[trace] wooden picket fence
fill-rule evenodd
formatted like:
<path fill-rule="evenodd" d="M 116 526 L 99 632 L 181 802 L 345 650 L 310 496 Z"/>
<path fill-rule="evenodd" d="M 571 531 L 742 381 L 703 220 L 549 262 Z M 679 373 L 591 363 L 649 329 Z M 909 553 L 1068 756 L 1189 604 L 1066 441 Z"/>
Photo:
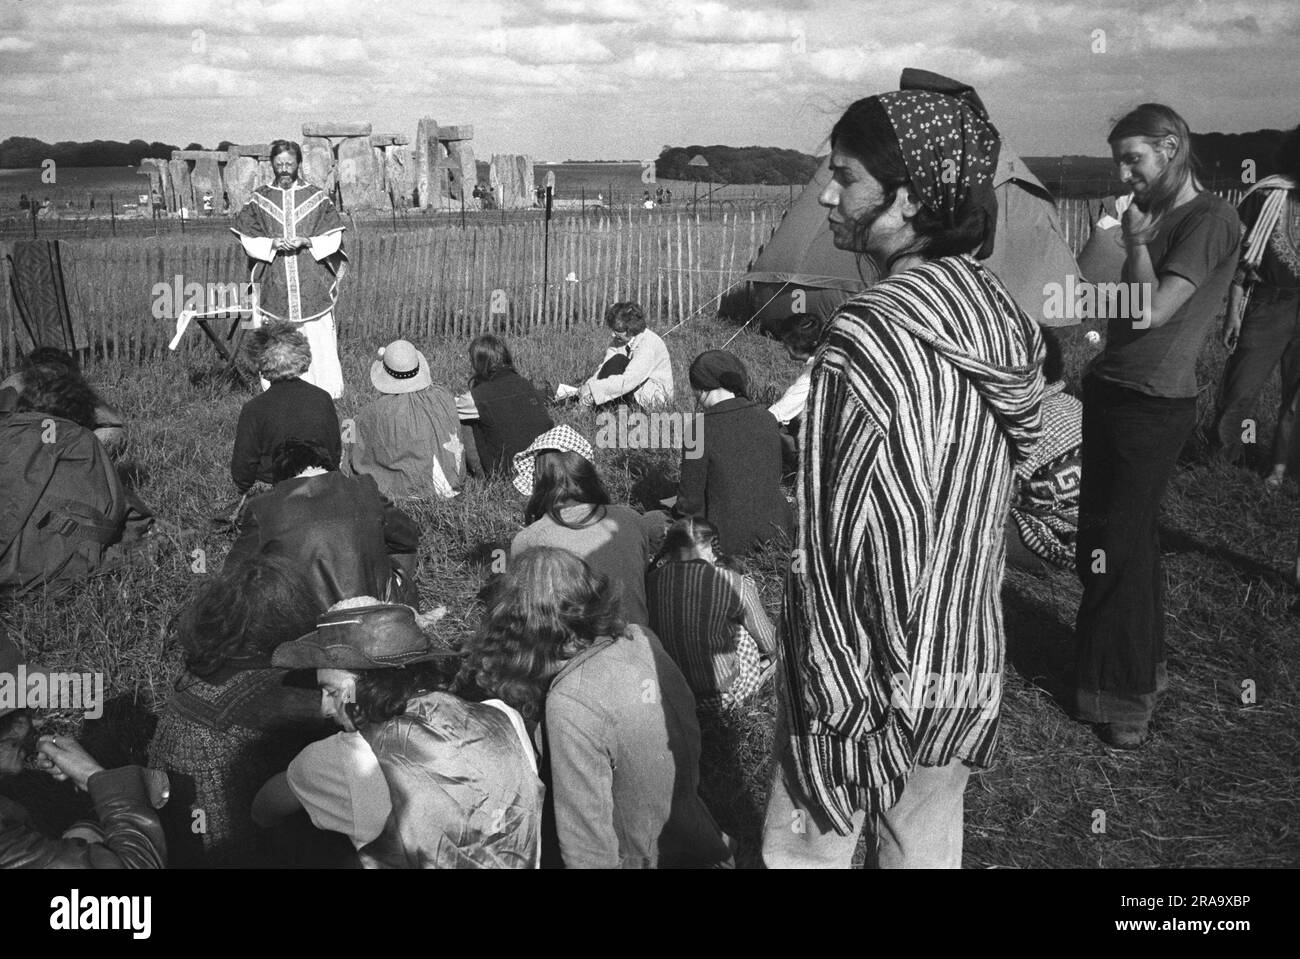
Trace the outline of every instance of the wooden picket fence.
<path fill-rule="evenodd" d="M 340 336 L 344 341 L 383 342 L 396 338 L 466 337 L 487 330 L 517 335 L 541 326 L 588 327 L 600 325 L 607 305 L 627 298 L 640 302 L 662 329 L 717 310 L 727 293 L 742 284 L 747 265 L 780 222 L 779 210 L 755 209 L 725 213 L 715 220 L 683 213 L 646 217 L 616 214 L 558 219 L 550 223 L 548 255 L 545 224 L 539 220 L 387 231 L 376 227 L 353 231 L 348 241 L 349 272 L 340 288 Z M 224 286 L 246 277 L 246 260 L 232 237 L 214 235 L 177 239 L 83 240 L 65 242 L 65 279 L 71 311 L 88 327 L 92 362 L 137 363 L 165 354 L 190 283 Z M 1089 238 L 1097 200 L 1067 199 L 1058 204 L 1062 233 L 1076 254 Z M 5 258 L 0 254 L 0 348 L 8 369 L 21 348 Z M 212 351 L 197 328 L 187 331 L 179 351 L 182 357 L 208 357 Z"/>
<path fill-rule="evenodd" d="M 601 324 L 607 305 L 625 299 L 637 299 L 658 322 L 670 325 L 711 310 L 740 282 L 757 247 L 771 235 L 779 216 L 767 210 L 750 210 L 709 220 L 684 214 L 651 218 L 571 218 L 551 222 L 548 248 L 542 223 L 492 224 L 463 229 L 453 226 L 397 232 L 363 231 L 348 240 L 348 273 L 339 288 L 340 338 L 371 343 L 402 337 L 469 336 L 485 330 L 517 334 L 542 326 L 589 327 Z M 165 353 L 175 330 L 175 317 L 197 283 L 206 290 L 247 279 L 245 257 L 236 243 L 215 238 L 190 243 L 134 241 L 79 241 L 65 243 L 65 279 L 71 311 L 86 322 L 93 362 L 138 363 Z M 0 310 L 5 360 L 12 366 L 16 348 L 18 318 L 8 295 Z M 186 333 L 178 354 L 204 356 L 211 351 L 197 326 Z M 0 280 L 8 289 L 7 264 L 0 268 Z"/>

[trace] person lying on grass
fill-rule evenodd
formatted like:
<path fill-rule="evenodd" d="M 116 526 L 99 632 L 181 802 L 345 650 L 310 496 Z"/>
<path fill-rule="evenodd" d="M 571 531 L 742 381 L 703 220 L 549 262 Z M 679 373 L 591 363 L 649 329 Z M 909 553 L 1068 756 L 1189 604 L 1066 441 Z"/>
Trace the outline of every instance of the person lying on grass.
<path fill-rule="evenodd" d="M 711 712 L 743 703 L 754 695 L 771 675 L 776 653 L 775 629 L 764 608 L 753 580 L 740 572 L 732 561 L 720 552 L 717 529 L 705 519 L 691 518 L 676 521 L 669 529 L 658 558 L 646 578 L 651 627 L 685 675 L 701 710 Z"/>
<path fill-rule="evenodd" d="M 320 827 L 348 835 L 366 868 L 533 868 L 537 865 L 543 792 L 534 754 L 520 716 L 502 701 L 469 702 L 450 692 L 458 670 L 460 652 L 427 638 L 410 607 L 380 603 L 372 597 L 358 597 L 337 604 L 320 620 L 315 631 L 277 648 L 272 663 L 283 668 L 316 670 L 322 709 L 343 731 L 306 748 L 259 792 L 253 807 L 254 818 L 267 827 L 300 808 Z"/>

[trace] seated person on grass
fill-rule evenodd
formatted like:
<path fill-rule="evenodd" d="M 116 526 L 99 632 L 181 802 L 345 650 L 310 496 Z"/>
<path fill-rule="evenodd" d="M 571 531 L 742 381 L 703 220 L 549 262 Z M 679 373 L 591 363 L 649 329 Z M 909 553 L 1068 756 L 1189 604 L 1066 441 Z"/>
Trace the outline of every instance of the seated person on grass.
<path fill-rule="evenodd" d="M 349 473 L 372 477 L 383 495 L 393 498 L 432 496 L 445 500 L 457 496 L 467 471 L 456 403 L 450 391 L 432 383 L 428 361 L 408 340 L 397 340 L 380 350 L 380 357 L 371 364 L 370 379 L 380 395 L 360 412 L 355 421 L 355 434 L 347 446 L 345 464 Z"/>
<path fill-rule="evenodd" d="M 527 447 L 535 438 L 553 427 L 554 423 L 547 409 L 547 398 L 516 371 L 510 351 L 504 340 L 488 332 L 475 338 L 468 349 L 472 372 L 468 392 L 455 398 L 460 420 L 470 426 L 470 444 L 477 455 L 471 459 L 471 468 L 477 461 L 477 470 L 481 475 L 492 476 L 512 468 L 515 455 Z"/>
<path fill-rule="evenodd" d="M 669 529 L 657 561 L 646 579 L 651 628 L 685 675 L 701 711 L 716 712 L 722 707 L 741 705 L 757 692 L 770 675 L 776 656 L 776 632 L 752 579 L 738 570 L 729 558 L 719 553 L 717 529 L 705 519 L 689 518 L 676 521 Z"/>
<path fill-rule="evenodd" d="M 768 411 L 749 398 L 749 378 L 742 360 L 727 351 L 709 350 L 694 358 L 688 376 L 699 406 L 703 409 L 702 448 L 683 452 L 678 496 L 673 509 L 675 517 L 703 516 L 718 529 L 721 548 L 728 555 L 739 556 L 774 538 L 790 535 L 794 513 L 781 488 L 782 450 L 778 426 Z"/>
<path fill-rule="evenodd" d="M 174 798 L 162 814 L 173 866 L 280 866 L 279 853 L 251 819 L 251 806 L 257 791 L 268 778 L 284 769 L 300 749 L 332 731 L 320 714 L 319 697 L 312 687 L 291 684 L 289 671 L 271 666 L 275 647 L 312 630 L 323 609 L 294 563 L 283 556 L 257 556 L 212 577 L 182 611 L 175 635 L 183 649 L 185 669 L 172 691 L 149 748 L 149 765 L 168 773 Z M 309 853 L 329 865 L 328 837 L 313 836 L 304 819 L 295 843 L 298 864 Z M 196 832 L 193 811 L 203 809 L 203 829 Z"/>
<path fill-rule="evenodd" d="M 304 334 L 289 322 L 272 322 L 258 328 L 250 335 L 247 352 L 262 378 L 270 382 L 267 390 L 245 403 L 239 416 L 231 462 L 231 477 L 239 493 L 247 494 L 256 481 L 270 485 L 273 481 L 272 457 L 277 447 L 287 439 L 311 441 L 323 446 L 337 467 L 341 451 L 340 425 L 333 400 L 326 391 L 299 378 L 310 368 L 312 360 L 310 347 Z"/>
<path fill-rule="evenodd" d="M 23 388 L 24 377 L 36 374 L 60 375 L 85 382 L 75 357 L 63 350 L 52 347 L 41 347 L 34 350 L 21 361 L 18 371 L 0 383 L 0 416 L 14 411 Z M 125 452 L 128 436 L 125 419 L 119 410 L 108 403 L 92 389 L 94 409 L 90 427 L 109 456 L 116 460 Z"/>
<path fill-rule="evenodd" d="M 153 518 L 145 506 L 125 490 L 112 462 L 90 429 L 94 422 L 95 394 L 80 377 L 51 369 L 27 371 L 13 412 L 0 416 L 0 557 L 0 592 L 23 592 L 43 586 L 76 582 L 121 563 L 129 550 L 150 534 Z"/>
<path fill-rule="evenodd" d="M 470 702 L 450 692 L 459 670 L 460 651 L 426 637 L 412 609 L 361 596 L 337 604 L 321 618 L 315 631 L 275 649 L 273 664 L 286 669 L 316 669 L 323 710 L 343 731 L 304 748 L 284 772 L 268 781 L 255 799 L 252 816 L 265 827 L 302 808 L 318 827 L 347 835 L 367 868 L 534 868 L 538 864 L 543 792 L 533 749 L 521 717 L 502 701 Z"/>
<path fill-rule="evenodd" d="M 633 403 L 643 408 L 666 406 L 673 401 L 674 385 L 671 358 L 663 339 L 647 327 L 644 312 L 637 303 L 626 301 L 612 304 L 606 311 L 605 322 L 613 333 L 597 372 L 580 387 L 561 384 L 555 398 L 561 400 L 576 396 L 581 404 L 599 407 L 614 403 Z"/>
<path fill-rule="evenodd" d="M 416 606 L 418 599 L 415 582 L 420 527 L 379 492 L 373 478 L 365 476 L 348 477 L 339 472 L 331 454 L 317 443 L 288 439 L 277 449 L 274 460 L 276 486 L 269 492 L 250 499 L 240 519 L 240 533 L 226 561 L 228 568 L 259 554 L 288 557 L 302 570 L 322 609 L 355 595 L 371 595 Z"/>

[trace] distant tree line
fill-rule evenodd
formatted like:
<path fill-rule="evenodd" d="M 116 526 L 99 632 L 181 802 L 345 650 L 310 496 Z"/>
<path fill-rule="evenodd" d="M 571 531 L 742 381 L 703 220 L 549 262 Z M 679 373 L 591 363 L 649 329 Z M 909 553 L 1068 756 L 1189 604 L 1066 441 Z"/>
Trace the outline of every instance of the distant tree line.
<path fill-rule="evenodd" d="M 707 146 L 692 145 L 684 147 L 665 146 L 656 160 L 656 178 L 687 180 L 711 180 L 716 183 L 802 185 L 810 179 L 817 169 L 819 158 L 794 150 L 771 147 L 734 147 L 719 145 Z M 708 168 L 688 165 L 697 154 L 708 162 Z"/>
<path fill-rule="evenodd" d="M 138 166 L 141 160 L 147 157 L 168 158 L 177 147 L 171 144 L 133 140 L 128 143 L 105 140 L 96 140 L 88 142 L 62 141 L 51 144 L 34 138 L 24 137 L 10 137 L 0 142 L 0 169 L 10 169 L 40 167 L 46 159 L 52 159 L 60 166 L 77 167 Z M 203 149 L 199 144 L 192 144 L 186 149 Z"/>

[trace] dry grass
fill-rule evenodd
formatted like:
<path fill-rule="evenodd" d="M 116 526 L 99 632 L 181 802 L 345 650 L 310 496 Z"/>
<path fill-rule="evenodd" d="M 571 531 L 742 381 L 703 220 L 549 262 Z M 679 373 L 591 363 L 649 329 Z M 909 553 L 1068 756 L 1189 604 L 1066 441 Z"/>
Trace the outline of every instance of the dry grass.
<path fill-rule="evenodd" d="M 966 862 L 970 867 L 1087 866 L 1280 866 L 1300 863 L 1300 725 L 1296 721 L 1299 621 L 1287 612 L 1295 597 L 1282 572 L 1295 550 L 1295 488 L 1268 496 L 1251 472 L 1208 466 L 1195 442 L 1167 497 L 1167 578 L 1171 689 L 1155 720 L 1156 741 L 1137 754 L 1108 753 L 1085 727 L 1069 720 L 1056 700 L 1072 650 L 1070 629 L 1080 590 L 1073 576 L 1062 571 L 1041 580 L 1010 572 L 1004 587 L 1010 659 L 998 766 L 975 776 L 967 793 Z M 232 496 L 226 464 L 238 409 L 245 397 L 218 385 L 193 386 L 178 360 L 97 372 L 97 384 L 123 408 L 134 426 L 130 473 L 143 499 L 176 528 L 165 534 L 157 563 L 99 579 L 57 598 L 32 597 L 3 609 L 0 619 L 33 655 L 59 666 L 104 671 L 121 718 L 161 709 L 179 667 L 178 652 L 164 641 L 169 620 L 202 580 L 191 568 L 193 549 L 205 550 L 208 576 L 219 570 L 231 539 L 208 530 L 207 519 Z M 487 574 L 492 549 L 505 546 L 520 524 L 520 501 L 509 484 L 472 482 L 458 501 L 411 506 L 423 529 L 421 590 L 425 602 L 451 608 L 444 627 L 452 639 L 463 638 L 475 624 L 474 596 Z M 754 865 L 768 778 L 773 703 L 770 689 L 728 724 L 705 729 L 705 795 L 724 828 L 742 840 L 742 865 Z M 512 343 L 521 370 L 539 381 L 573 381 L 590 368 L 598 349 L 596 333 L 541 331 Z M 628 454 L 600 449 L 596 457 L 616 499 L 671 487 L 678 463 L 670 452 Z M 744 333 L 732 347 L 746 360 L 763 397 L 772 397 L 798 372 L 777 344 Z M 720 346 L 735 330 L 700 319 L 668 337 L 679 372 L 700 349 Z M 370 397 L 367 369 L 377 343 L 345 343 L 345 380 L 357 388 L 340 403 L 340 417 L 350 417 Z M 466 374 L 463 341 L 422 342 L 437 381 L 459 387 Z M 782 558 L 774 552 L 756 562 L 765 601 L 774 614 L 780 600 Z M 118 722 L 113 731 L 122 748 L 139 753 L 149 723 Z M 1066 337 L 1073 376 L 1090 351 L 1078 329 Z M 1217 382 L 1222 351 L 1212 346 L 1203 361 L 1203 382 Z M 566 419 L 592 436 L 592 415 L 573 412 Z M 1240 701 L 1244 680 L 1255 682 L 1256 703 Z M 1105 833 L 1094 832 L 1097 809 L 1105 813 Z M 1270 435 L 1272 416 L 1261 414 L 1261 435 Z M 1273 387 L 1263 407 L 1277 401 Z"/>

